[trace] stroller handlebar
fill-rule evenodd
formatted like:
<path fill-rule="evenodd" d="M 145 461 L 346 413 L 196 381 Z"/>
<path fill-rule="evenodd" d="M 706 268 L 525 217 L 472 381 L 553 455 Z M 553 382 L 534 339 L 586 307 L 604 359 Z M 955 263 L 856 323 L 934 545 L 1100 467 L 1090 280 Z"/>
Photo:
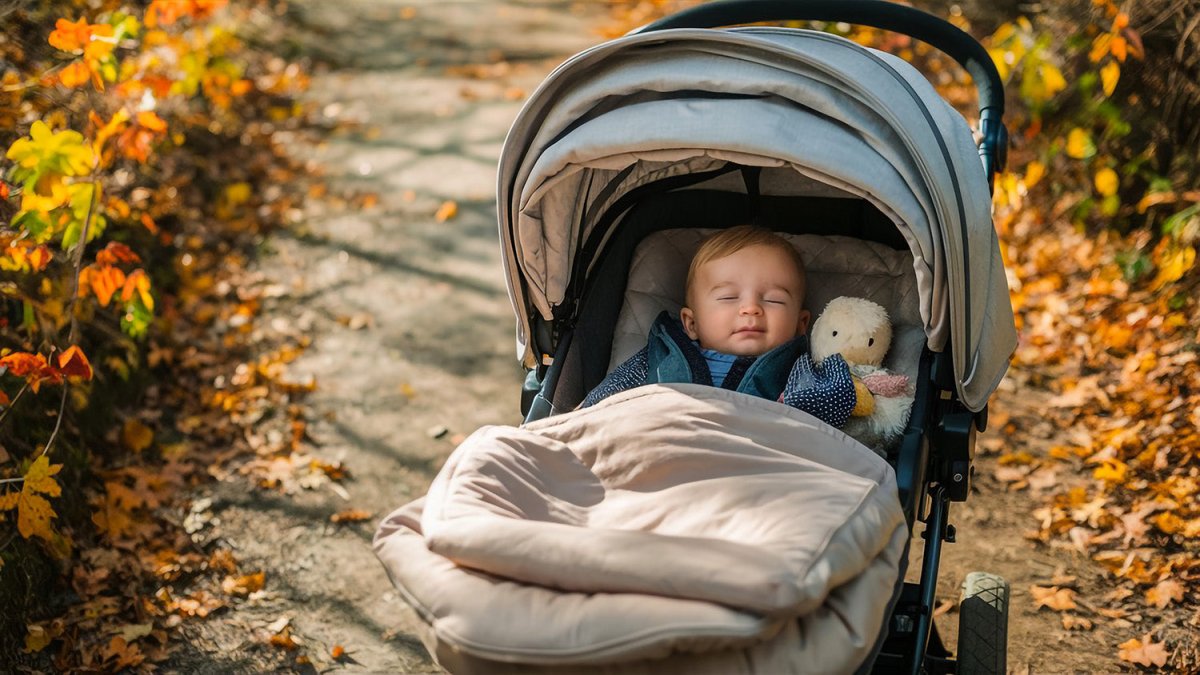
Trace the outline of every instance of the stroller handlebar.
<path fill-rule="evenodd" d="M 717 0 L 686 9 L 636 29 L 633 34 L 676 28 L 711 28 L 769 21 L 830 21 L 864 25 L 907 35 L 931 45 L 955 59 L 970 75 L 978 91 L 981 141 L 979 149 L 990 184 L 995 173 L 1004 168 L 1007 151 L 1007 133 L 1002 120 L 1005 102 L 1002 80 L 989 54 L 973 37 L 947 21 L 920 10 L 884 0 Z"/>

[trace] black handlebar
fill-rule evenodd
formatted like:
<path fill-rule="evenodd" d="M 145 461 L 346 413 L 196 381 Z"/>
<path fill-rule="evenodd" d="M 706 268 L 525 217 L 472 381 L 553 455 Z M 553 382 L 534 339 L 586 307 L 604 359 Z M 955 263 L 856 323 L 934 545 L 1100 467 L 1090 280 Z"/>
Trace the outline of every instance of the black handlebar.
<path fill-rule="evenodd" d="M 979 150 L 990 180 L 1005 165 L 1007 150 L 1007 131 L 1003 125 L 1004 101 L 1003 83 L 989 54 L 973 37 L 946 21 L 920 10 L 883 0 L 717 0 L 686 9 L 637 29 L 634 34 L 674 28 L 712 28 L 760 22 L 791 21 L 816 21 L 839 22 L 868 26 L 907 35 L 933 46 L 956 60 L 971 76 L 978 92 L 981 141 Z"/>

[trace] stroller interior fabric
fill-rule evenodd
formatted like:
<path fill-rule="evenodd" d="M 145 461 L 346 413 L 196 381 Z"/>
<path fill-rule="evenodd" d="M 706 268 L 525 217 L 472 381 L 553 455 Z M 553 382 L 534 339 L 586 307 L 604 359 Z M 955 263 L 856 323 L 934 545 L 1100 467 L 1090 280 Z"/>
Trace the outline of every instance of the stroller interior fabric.
<path fill-rule="evenodd" d="M 701 385 L 651 385 L 619 394 L 593 407 L 518 427 L 485 427 L 457 448 L 423 500 L 390 514 L 376 536 L 376 551 L 395 583 L 429 626 L 423 638 L 436 658 L 455 672 L 501 673 L 502 662 L 561 667 L 561 672 L 620 665 L 620 672 L 842 672 L 852 670 L 868 657 L 889 607 L 908 535 L 891 468 L 874 453 L 813 417 L 774 402 Z M 702 652 L 703 660 L 655 658 Z"/>

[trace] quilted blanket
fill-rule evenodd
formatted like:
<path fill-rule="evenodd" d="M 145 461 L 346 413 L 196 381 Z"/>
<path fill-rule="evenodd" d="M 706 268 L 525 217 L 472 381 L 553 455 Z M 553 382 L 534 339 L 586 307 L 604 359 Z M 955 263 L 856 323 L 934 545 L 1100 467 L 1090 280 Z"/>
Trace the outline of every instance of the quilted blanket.
<path fill-rule="evenodd" d="M 641 387 L 609 398 L 596 406 L 517 427 L 495 426 L 480 429 L 455 449 L 425 497 L 388 515 L 375 536 L 375 551 L 399 591 L 427 625 L 423 638 L 436 660 L 452 672 L 632 673 L 848 672 L 869 657 L 892 597 L 908 535 L 891 468 L 872 451 L 810 415 L 777 403 L 711 387 L 676 384 Z"/>

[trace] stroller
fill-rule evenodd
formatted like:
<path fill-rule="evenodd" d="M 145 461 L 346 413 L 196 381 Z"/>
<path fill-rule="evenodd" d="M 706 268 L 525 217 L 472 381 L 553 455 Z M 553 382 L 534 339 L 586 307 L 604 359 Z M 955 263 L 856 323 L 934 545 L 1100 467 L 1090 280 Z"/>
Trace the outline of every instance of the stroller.
<path fill-rule="evenodd" d="M 578 54 L 555 70 L 529 100 L 508 134 L 499 167 L 499 224 L 508 289 L 518 321 L 518 354 L 528 372 L 521 401 L 527 429 L 553 430 L 615 366 L 643 346 L 650 321 L 661 311 L 679 309 L 688 260 L 705 233 L 750 222 L 786 235 L 800 250 L 809 272 L 808 306 L 817 311 L 836 295 L 859 295 L 885 306 L 893 320 L 895 337 L 885 365 L 916 383 L 915 402 L 900 443 L 879 449 L 887 463 L 853 440 L 778 411 L 774 402 L 747 404 L 749 416 L 771 413 L 787 418 L 791 442 L 832 445 L 814 461 L 839 462 L 844 482 L 857 472 L 873 476 L 869 492 L 885 494 L 878 514 L 895 504 L 895 522 L 866 553 L 860 569 L 887 569 L 872 582 L 872 608 L 847 634 L 853 658 L 810 667 L 747 651 L 767 637 L 776 645 L 806 644 L 815 653 L 840 647 L 817 644 L 822 624 L 750 621 L 750 632 L 679 635 L 621 654 L 609 624 L 585 661 L 571 662 L 548 652 L 504 650 L 479 638 L 494 627 L 468 627 L 446 608 L 452 603 L 421 589 L 478 583 L 491 572 L 516 596 L 484 603 L 500 625 L 514 604 L 548 604 L 503 579 L 523 580 L 538 556 L 517 561 L 500 542 L 487 561 L 469 552 L 419 509 L 399 510 L 381 524 L 375 548 L 397 588 L 435 634 L 425 644 L 454 672 L 625 672 L 622 659 L 638 658 L 653 672 L 681 650 L 703 657 L 675 666 L 677 672 L 697 672 L 715 648 L 735 655 L 710 672 L 733 672 L 732 663 L 751 663 L 751 671 L 1005 673 L 1008 585 L 994 574 L 972 573 L 964 583 L 955 659 L 943 644 L 932 621 L 941 545 L 955 540 L 948 504 L 968 498 L 976 433 L 987 425 L 987 401 L 1006 371 L 1017 338 L 989 203 L 992 177 L 1004 164 L 1003 90 L 998 74 L 983 47 L 953 25 L 911 8 L 873 0 L 734 0 L 700 5 Z M 936 46 L 963 64 L 979 88 L 981 143 L 977 147 L 967 124 L 908 63 L 826 33 L 780 27 L 711 28 L 784 20 L 844 21 L 901 32 Z M 537 482 L 538 458 L 557 461 L 559 447 L 528 449 L 519 431 L 491 443 L 519 448 L 512 484 L 469 458 L 452 458 L 428 495 L 440 511 L 476 514 L 450 495 L 465 466 L 483 477 L 461 488 L 474 500 L 513 510 L 511 492 Z M 561 567 L 544 571 L 548 586 L 580 591 L 581 604 L 603 595 L 604 588 L 577 584 Z M 904 582 L 909 539 L 918 522 L 925 542 L 918 583 Z M 533 524 L 553 520 L 560 493 L 517 516 Z M 841 577 L 828 579 L 820 593 L 834 595 L 853 584 Z M 465 517 L 475 538 L 493 536 L 492 526 Z M 600 414 L 609 424 L 624 425 L 629 413 Z M 414 572 L 417 557 L 441 575 Z M 529 542 L 554 540 L 526 527 Z M 684 612 L 709 618 L 697 603 Z M 684 419 L 692 410 L 670 398 Z M 425 544 L 458 564 L 428 554 Z M 742 405 L 726 397 L 712 405 Z"/>

